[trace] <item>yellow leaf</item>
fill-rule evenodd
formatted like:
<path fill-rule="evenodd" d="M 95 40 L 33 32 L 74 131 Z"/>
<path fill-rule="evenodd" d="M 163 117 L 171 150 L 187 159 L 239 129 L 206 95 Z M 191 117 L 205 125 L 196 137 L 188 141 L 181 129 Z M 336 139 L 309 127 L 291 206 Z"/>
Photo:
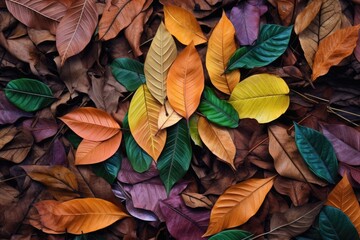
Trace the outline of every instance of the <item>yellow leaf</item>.
<path fill-rule="evenodd" d="M 193 41 L 195 45 L 201 44 L 207 42 L 207 40 L 202 31 L 199 24 L 193 15 L 193 14 L 182 8 L 176 6 L 170 5 L 165 5 L 164 7 L 165 25 L 169 32 L 177 38 L 182 44 L 187 45 Z"/>
<path fill-rule="evenodd" d="M 211 152 L 223 161 L 230 165 L 235 170 L 234 161 L 236 152 L 236 148 L 234 143 L 231 137 L 229 130 L 226 128 L 221 127 L 207 121 L 205 117 L 200 117 L 198 121 L 198 131 L 201 139 L 204 144 L 208 147 Z"/>
<path fill-rule="evenodd" d="M 166 81 L 168 72 L 171 65 L 175 59 L 177 55 L 177 51 L 174 39 L 171 35 L 166 29 L 162 22 L 161 23 L 152 42 L 149 51 L 148 51 L 144 65 L 144 71 L 146 79 L 146 83 L 149 90 L 153 97 L 157 100 L 163 105 L 166 97 Z"/>
<path fill-rule="evenodd" d="M 158 128 L 159 130 L 164 129 L 173 125 L 180 121 L 182 117 L 177 113 L 175 111 L 171 106 L 167 100 L 164 105 L 161 107 L 158 120 Z"/>
<path fill-rule="evenodd" d="M 225 191 L 219 198 L 215 204 L 211 212 L 209 225 L 207 231 L 203 236 L 210 236 L 228 228 L 232 228 L 243 224 L 247 222 L 249 218 L 256 214 L 263 202 L 267 194 L 273 186 L 274 177 L 263 179 L 257 179 L 253 178 L 232 186 Z"/>
<path fill-rule="evenodd" d="M 355 194 L 349 182 L 346 173 L 343 178 L 335 187 L 330 193 L 328 196 L 327 203 L 326 201 L 325 205 L 329 205 L 337 208 L 344 212 L 350 219 L 352 223 L 353 223 L 359 234 L 360 234 L 360 210 L 359 203 Z"/>
<path fill-rule="evenodd" d="M 191 43 L 179 54 L 174 62 L 170 68 L 168 75 L 167 84 L 167 95 L 169 102 L 175 111 L 180 115 L 188 120 L 197 108 L 200 102 L 202 92 L 204 88 L 204 76 L 203 69 L 200 57 L 193 43 Z"/>
<path fill-rule="evenodd" d="M 219 90 L 225 93 L 230 95 L 233 90 L 240 79 L 240 70 L 234 70 L 227 74 L 224 74 L 225 69 L 226 71 L 227 64 L 230 58 L 236 50 L 235 35 L 235 30 L 232 24 L 223 11 L 222 17 L 214 29 L 212 33 L 208 43 L 208 47 L 206 55 L 206 67 L 209 74 L 210 79 L 213 85 Z"/>
<path fill-rule="evenodd" d="M 156 162 L 160 155 L 165 145 L 166 139 L 166 130 L 158 130 L 158 118 L 161 106 L 159 102 L 152 96 L 145 84 L 142 84 L 135 93 L 130 104 L 129 109 L 128 117 L 130 130 L 135 140 L 144 151 L 147 152 Z"/>
<path fill-rule="evenodd" d="M 249 77 L 237 84 L 230 97 L 229 102 L 237 111 L 240 119 L 247 118 L 254 118 L 260 123 L 266 123 L 276 119 L 286 111 L 290 103 L 290 99 L 288 95 L 289 89 L 287 85 L 283 79 L 274 75 L 266 74 L 258 74 Z"/>

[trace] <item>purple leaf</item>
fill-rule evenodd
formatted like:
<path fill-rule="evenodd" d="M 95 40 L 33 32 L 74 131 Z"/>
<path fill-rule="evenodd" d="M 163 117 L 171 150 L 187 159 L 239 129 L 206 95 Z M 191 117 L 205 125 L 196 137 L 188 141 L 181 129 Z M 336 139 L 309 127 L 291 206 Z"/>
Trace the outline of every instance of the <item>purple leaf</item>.
<path fill-rule="evenodd" d="M 230 20 L 233 24 L 235 28 L 236 32 L 236 37 L 240 44 L 241 45 L 252 45 L 258 36 L 260 25 L 260 18 L 267 10 L 267 6 L 265 5 L 263 0 L 249 0 L 240 2 L 237 6 L 233 7 L 230 14 Z"/>
<path fill-rule="evenodd" d="M 182 240 L 195 240 L 202 239 L 201 235 L 202 236 L 205 232 L 208 226 L 210 215 L 210 210 L 200 209 L 192 209 L 187 207 L 182 200 L 181 196 L 174 196 L 160 202 L 159 208 L 166 223 L 166 225 L 170 233 L 175 239 Z"/>
<path fill-rule="evenodd" d="M 353 187 L 360 188 L 360 169 L 344 163 L 340 162 L 339 165 L 339 170 L 338 170 L 341 176 L 343 176 L 346 174 L 347 174 L 349 181 Z"/>
<path fill-rule="evenodd" d="M 68 163 L 65 149 L 63 144 L 58 138 L 53 142 L 52 146 L 52 150 L 48 153 L 48 159 L 49 165 L 59 165 L 66 166 Z"/>
<path fill-rule="evenodd" d="M 17 108 L 8 101 L 4 93 L 4 92 L 1 91 L 0 94 L 0 123 L 1 125 L 6 124 L 11 124 L 15 122 L 20 118 L 23 117 L 30 117 L 33 115 L 30 113 L 28 113 L 21 110 Z"/>
<path fill-rule="evenodd" d="M 36 121 L 36 120 L 32 119 L 28 119 L 23 122 L 23 127 L 31 132 L 34 138 L 37 143 L 40 142 L 45 139 L 51 137 L 55 135 L 58 129 L 58 125 L 57 124 L 54 120 L 46 119 L 40 119 Z M 35 120 L 36 122 L 34 123 Z"/>
<path fill-rule="evenodd" d="M 350 127 L 345 125 L 335 124 L 322 124 L 321 127 L 322 132 L 332 144 L 334 148 L 338 160 L 347 164 L 354 165 L 360 165 L 360 132 Z"/>
<path fill-rule="evenodd" d="M 121 169 L 118 174 L 117 178 L 120 182 L 130 184 L 134 184 L 145 181 L 159 175 L 159 173 L 154 163 L 150 166 L 149 170 L 143 173 L 138 173 L 134 171 L 128 159 L 123 157 Z"/>

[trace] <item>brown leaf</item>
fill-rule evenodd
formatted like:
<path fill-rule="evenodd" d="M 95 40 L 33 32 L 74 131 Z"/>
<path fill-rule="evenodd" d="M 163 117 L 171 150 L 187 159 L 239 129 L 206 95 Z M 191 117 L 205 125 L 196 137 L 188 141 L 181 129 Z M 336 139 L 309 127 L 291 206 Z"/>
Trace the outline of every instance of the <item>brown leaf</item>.
<path fill-rule="evenodd" d="M 97 11 L 96 9 L 95 0 L 75 0 L 72 4 L 67 11 L 65 15 L 62 19 L 57 29 L 56 34 L 56 44 L 59 54 L 61 58 L 61 65 L 64 65 L 66 59 L 79 53 L 83 50 L 90 41 L 93 34 L 97 25 L 98 19 Z"/>
<path fill-rule="evenodd" d="M 17 132 L 17 130 L 16 128 L 12 126 L 7 126 L 9 127 L 5 127 L 1 129 L 0 130 L 0 149 L 2 148 L 8 143 L 13 140 Z"/>
<path fill-rule="evenodd" d="M 275 178 L 274 187 L 278 193 L 289 196 L 294 206 L 301 206 L 305 204 L 309 201 L 311 190 L 310 186 L 307 183 L 289 179 L 281 177 Z"/>
<path fill-rule="evenodd" d="M 294 14 L 294 10 L 295 6 L 297 0 L 290 0 L 292 1 L 284 0 L 277 0 L 276 2 L 279 15 L 281 20 L 285 27 L 290 25 Z"/>
<path fill-rule="evenodd" d="M 31 135 L 28 131 L 23 130 L 18 132 L 11 142 L 10 142 L 3 147 L 0 151 L 0 159 L 10 161 L 14 163 L 21 163 L 26 157 L 30 151 L 34 141 Z"/>
<path fill-rule="evenodd" d="M 299 34 L 307 28 L 315 18 L 319 12 L 323 2 L 322 0 L 314 0 L 310 2 L 309 3 L 301 13 L 297 15 L 295 22 L 294 30 L 296 34 Z"/>
<path fill-rule="evenodd" d="M 203 207 L 204 208 L 211 209 L 213 205 L 213 204 L 207 197 L 203 195 L 198 193 L 194 193 L 186 192 L 187 193 L 182 193 L 181 196 L 184 202 L 188 207 L 195 208 Z"/>

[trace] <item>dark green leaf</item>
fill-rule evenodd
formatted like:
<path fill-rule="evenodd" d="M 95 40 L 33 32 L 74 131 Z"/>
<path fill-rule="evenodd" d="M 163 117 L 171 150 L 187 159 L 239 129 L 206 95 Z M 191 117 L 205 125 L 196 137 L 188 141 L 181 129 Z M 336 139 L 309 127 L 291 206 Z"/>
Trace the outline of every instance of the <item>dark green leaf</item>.
<path fill-rule="evenodd" d="M 301 155 L 309 168 L 314 174 L 330 183 L 335 184 L 337 181 L 338 166 L 338 162 L 333 148 L 331 144 L 324 135 L 317 131 L 313 129 L 298 125 L 299 124 L 294 123 L 295 127 L 295 141 L 298 149 Z"/>
<path fill-rule="evenodd" d="M 45 84 L 37 80 L 26 78 L 19 78 L 21 79 L 16 79 L 9 82 L 4 90 L 5 94 L 9 101 L 19 108 L 25 111 L 29 112 L 38 110 L 47 106 L 53 102 L 56 98 L 54 97 L 50 88 Z"/>
<path fill-rule="evenodd" d="M 135 171 L 141 173 L 147 171 L 150 167 L 152 160 L 151 156 L 148 155 L 136 142 L 129 129 L 128 119 L 128 115 L 127 113 L 123 121 L 123 134 L 125 145 L 127 156 L 129 161 L 131 165 Z"/>
<path fill-rule="evenodd" d="M 251 47 L 243 47 L 238 49 L 229 60 L 228 65 L 226 71 L 231 71 L 235 69 L 241 68 L 245 68 L 250 69 L 256 67 L 260 67 L 265 66 L 271 63 L 284 53 L 288 46 L 293 26 L 286 27 L 278 25 L 270 24 L 266 24 L 261 27 L 260 33 L 255 45 Z"/>
<path fill-rule="evenodd" d="M 188 169 L 189 168 L 192 156 L 192 150 L 191 146 L 190 137 L 187 126 L 186 122 L 183 118 L 175 125 L 168 128 L 167 137 L 166 143 L 164 149 L 159 158 L 157 162 L 157 167 L 159 171 L 161 179 L 165 186 L 167 193 L 169 193 L 173 185 L 184 176 Z"/>
<path fill-rule="evenodd" d="M 243 230 L 225 230 L 209 238 L 209 240 L 239 240 L 243 239 L 252 235 L 251 233 Z"/>
<path fill-rule="evenodd" d="M 78 147 L 78 146 L 82 140 L 82 138 L 76 134 L 70 129 L 68 129 L 65 133 L 64 135 L 68 141 L 72 144 L 72 145 L 76 150 Z"/>
<path fill-rule="evenodd" d="M 111 64 L 112 73 L 116 80 L 120 83 L 129 91 L 136 91 L 140 85 L 145 83 L 144 66 L 143 64 L 135 60 L 128 58 L 116 58 Z"/>
<path fill-rule="evenodd" d="M 121 154 L 118 150 L 114 155 L 105 161 L 100 163 L 96 164 L 93 165 L 93 170 L 96 175 L 101 177 L 105 179 L 108 183 L 112 184 L 116 178 L 121 166 L 122 157 Z"/>
<path fill-rule="evenodd" d="M 238 114 L 231 104 L 224 100 L 219 99 L 215 94 L 213 90 L 208 87 L 205 87 L 201 100 L 199 107 L 199 111 L 210 121 L 221 126 L 235 128 L 238 126 L 239 118 Z"/>
<path fill-rule="evenodd" d="M 319 215 L 319 228 L 322 239 L 327 240 L 336 240 L 334 239 L 343 240 L 351 240 L 360 239 L 356 229 L 350 220 L 348 216 L 338 209 L 330 206 L 325 206 L 322 210 Z"/>

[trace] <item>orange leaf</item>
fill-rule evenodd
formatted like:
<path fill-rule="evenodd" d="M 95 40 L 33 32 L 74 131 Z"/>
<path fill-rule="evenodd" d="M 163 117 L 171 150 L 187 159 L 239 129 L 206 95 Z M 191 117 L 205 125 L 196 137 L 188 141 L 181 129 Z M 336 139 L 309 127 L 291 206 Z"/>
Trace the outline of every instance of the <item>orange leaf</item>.
<path fill-rule="evenodd" d="M 207 40 L 202 31 L 199 24 L 193 14 L 182 8 L 176 6 L 170 5 L 164 5 L 165 26 L 169 32 L 179 40 L 182 44 L 187 45 L 193 41 L 195 45 L 201 44 L 207 42 Z"/>
<path fill-rule="evenodd" d="M 222 160 L 227 163 L 235 170 L 234 161 L 235 156 L 236 152 L 236 148 L 235 145 L 227 128 L 220 127 L 214 124 L 209 122 L 206 118 L 200 116 L 198 123 L 198 130 L 200 137 L 204 144 L 208 147 L 211 152 Z"/>
<path fill-rule="evenodd" d="M 114 136 L 102 142 L 98 141 L 93 141 L 84 139 L 80 143 L 76 152 L 75 163 L 76 165 L 91 164 L 98 163 L 104 161 L 112 156 L 118 149 L 120 145 L 122 137 L 122 133 L 120 132 Z"/>
<path fill-rule="evenodd" d="M 47 228 L 57 232 L 67 232 L 73 234 L 83 234 L 95 231 L 106 227 L 119 220 L 129 216 L 118 207 L 112 203 L 102 199 L 94 198 L 84 198 L 80 199 L 76 199 L 57 204 L 55 203 L 49 204 L 49 207 L 41 202 L 35 204 L 35 206 L 39 212 L 42 224 Z"/>
<path fill-rule="evenodd" d="M 182 116 L 188 120 L 197 108 L 200 102 L 202 92 L 204 88 L 204 76 L 203 69 L 200 57 L 193 43 L 191 43 L 179 54 L 173 63 L 168 73 L 167 84 L 167 93 L 168 99 L 170 104 L 177 113 Z"/>
<path fill-rule="evenodd" d="M 61 65 L 63 65 L 66 59 L 79 53 L 83 50 L 90 41 L 96 28 L 98 20 L 98 15 L 95 0 L 78 0 L 73 2 L 58 26 L 56 34 L 56 46 L 60 55 L 61 59 Z"/>
<path fill-rule="evenodd" d="M 326 201 L 325 205 L 329 205 L 337 208 L 344 212 L 350 219 L 356 228 L 359 234 L 360 234 L 360 210 L 359 203 L 350 183 L 349 183 L 346 173 L 343 178 L 335 187 L 328 196 L 327 203 Z"/>
<path fill-rule="evenodd" d="M 314 61 L 312 79 L 314 81 L 320 76 L 325 75 L 329 71 L 330 67 L 339 64 L 343 59 L 351 54 L 355 48 L 357 43 L 358 37 L 358 33 L 360 28 L 360 24 L 355 26 L 346 28 L 338 30 L 332 34 L 321 41 L 319 45 L 318 51 L 316 52 Z"/>
<path fill-rule="evenodd" d="M 256 214 L 263 202 L 267 194 L 273 186 L 274 177 L 263 179 L 257 179 L 253 178 L 232 186 L 225 191 L 219 198 L 215 204 L 211 212 L 210 221 L 207 231 L 203 236 L 210 236 L 228 228 L 232 228 L 243 224 L 249 220 L 249 218 Z"/>
<path fill-rule="evenodd" d="M 307 5 L 303 11 L 298 14 L 295 21 L 294 32 L 297 34 L 301 33 L 302 31 L 308 27 L 315 18 L 319 12 L 322 4 L 323 2 L 323 0 L 313 0 Z"/>
<path fill-rule="evenodd" d="M 60 202 L 53 200 L 44 200 L 34 204 L 34 208 L 37 210 L 30 214 L 29 222 L 32 226 L 44 232 L 44 233 L 53 234 L 62 234 L 66 232 L 63 227 L 57 225 L 58 217 L 58 216 L 53 215 L 52 212 L 55 206 L 56 206 L 61 203 Z M 57 226 L 54 228 L 50 228 L 46 226 Z M 58 230 L 53 230 L 56 229 Z"/>
<path fill-rule="evenodd" d="M 84 108 L 79 108 L 59 118 L 78 135 L 83 138 L 88 140 L 95 141 L 103 141 L 109 139 L 120 131 L 120 127 L 118 123 L 107 113 L 98 109 L 90 107 L 82 107 Z"/>

